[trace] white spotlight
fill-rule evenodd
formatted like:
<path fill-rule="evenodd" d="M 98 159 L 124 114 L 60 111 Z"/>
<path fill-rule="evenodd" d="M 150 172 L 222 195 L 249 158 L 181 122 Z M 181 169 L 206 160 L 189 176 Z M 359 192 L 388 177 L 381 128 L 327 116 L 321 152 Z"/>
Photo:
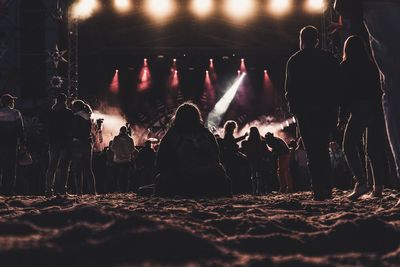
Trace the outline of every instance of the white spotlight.
<path fill-rule="evenodd" d="M 326 7 L 326 3 L 325 0 L 308 0 L 306 5 L 306 9 L 311 12 L 322 12 L 324 11 Z"/>
<path fill-rule="evenodd" d="M 211 128 L 214 127 L 218 127 L 222 117 L 226 112 L 228 109 L 238 90 L 246 74 L 247 73 L 242 73 L 241 75 L 228 90 L 224 95 L 216 104 L 212 111 L 208 114 L 207 119 L 207 127 Z"/>
<path fill-rule="evenodd" d="M 268 8 L 269 8 L 270 12 L 276 15 L 282 15 L 286 13 L 290 10 L 292 2 L 291 0 L 270 0 Z"/>
<path fill-rule="evenodd" d="M 252 0 L 225 0 L 225 12 L 230 16 L 238 20 L 246 18 L 253 14 L 255 10 L 255 2 Z"/>
<path fill-rule="evenodd" d="M 131 8 L 131 4 L 130 0 L 114 0 L 114 5 L 117 10 L 121 12 L 123 12 L 127 11 Z"/>
<path fill-rule="evenodd" d="M 173 14 L 175 10 L 176 6 L 173 0 L 147 0 L 146 7 L 148 13 L 153 17 L 157 19 L 163 19 Z"/>
<path fill-rule="evenodd" d="M 100 6 L 97 0 L 79 0 L 72 5 L 72 17 L 76 19 L 86 19 L 93 15 L 94 12 L 98 10 Z"/>
<path fill-rule="evenodd" d="M 193 13 L 194 13 L 198 16 L 203 17 L 211 13 L 212 10 L 214 6 L 213 0 L 192 0 L 191 8 Z"/>

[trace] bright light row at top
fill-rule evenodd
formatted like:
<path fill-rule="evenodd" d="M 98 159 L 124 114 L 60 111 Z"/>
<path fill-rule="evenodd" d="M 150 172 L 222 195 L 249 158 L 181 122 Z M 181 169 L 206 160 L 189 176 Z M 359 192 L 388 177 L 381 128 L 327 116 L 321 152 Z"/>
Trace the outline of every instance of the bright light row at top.
<path fill-rule="evenodd" d="M 240 20 L 251 17 L 258 9 L 259 0 L 224 0 L 222 3 L 222 7 L 225 14 L 234 19 Z M 149 15 L 157 19 L 162 19 L 173 15 L 177 10 L 179 1 L 175 0 L 141 0 L 144 4 L 144 8 Z M 74 18 L 84 19 L 90 17 L 100 6 L 99 0 L 76 0 L 72 7 L 72 14 Z M 215 6 L 221 2 L 213 0 L 191 0 L 190 5 L 190 11 L 199 17 L 205 17 L 210 14 L 215 10 Z M 265 0 L 267 11 L 277 16 L 287 14 L 292 8 L 293 2 L 294 0 Z M 311 12 L 323 12 L 327 5 L 325 0 L 305 0 L 305 9 Z M 134 0 L 113 0 L 115 9 L 120 12 L 125 12 L 132 9 Z"/>

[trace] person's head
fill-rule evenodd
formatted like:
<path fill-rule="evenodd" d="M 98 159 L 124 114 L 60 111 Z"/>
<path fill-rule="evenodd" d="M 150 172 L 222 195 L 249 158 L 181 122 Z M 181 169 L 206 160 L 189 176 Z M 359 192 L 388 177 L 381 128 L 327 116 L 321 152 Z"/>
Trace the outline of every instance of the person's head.
<path fill-rule="evenodd" d="M 4 107 L 14 108 L 15 104 L 15 100 L 18 99 L 10 94 L 3 94 L 1 97 L 1 105 Z"/>
<path fill-rule="evenodd" d="M 128 134 L 127 133 L 127 127 L 126 126 L 122 126 L 120 129 L 119 133 L 122 135 Z"/>
<path fill-rule="evenodd" d="M 66 95 L 67 94 L 62 93 L 61 93 L 57 95 L 56 99 L 56 103 L 59 104 L 65 104 L 66 106 L 67 100 L 68 99 Z"/>
<path fill-rule="evenodd" d="M 225 135 L 226 133 L 233 134 L 234 132 L 237 128 L 238 127 L 236 122 L 232 120 L 229 120 L 225 123 L 224 127 Z"/>
<path fill-rule="evenodd" d="M 259 131 L 257 127 L 251 127 L 250 129 L 249 136 L 249 140 L 259 140 L 261 139 Z"/>
<path fill-rule="evenodd" d="M 173 126 L 180 130 L 185 131 L 192 131 L 199 128 L 200 125 L 201 127 L 202 121 L 200 113 L 200 112 L 198 108 L 195 104 L 191 103 L 185 103 L 180 105 L 176 111 L 176 112 L 173 119 Z"/>
<path fill-rule="evenodd" d="M 72 109 L 74 112 L 78 112 L 83 111 L 90 115 L 92 114 L 92 110 L 90 106 L 83 101 L 81 100 L 76 100 L 72 102 Z"/>
<path fill-rule="evenodd" d="M 319 35 L 318 30 L 316 27 L 312 26 L 307 26 L 303 28 L 302 28 L 300 32 L 300 47 L 301 49 L 308 48 L 314 48 L 318 45 L 319 41 L 318 36 Z"/>
<path fill-rule="evenodd" d="M 355 35 L 348 37 L 345 42 L 343 51 L 343 61 L 365 60 L 370 60 L 370 57 L 368 53 L 366 45 L 364 41 L 361 37 Z"/>
<path fill-rule="evenodd" d="M 72 103 L 72 110 L 75 112 L 83 111 L 85 107 L 86 104 L 81 100 L 74 100 Z"/>
<path fill-rule="evenodd" d="M 265 141 L 268 143 L 272 141 L 274 138 L 274 134 L 270 132 L 269 132 L 267 133 L 266 133 L 265 137 Z"/>

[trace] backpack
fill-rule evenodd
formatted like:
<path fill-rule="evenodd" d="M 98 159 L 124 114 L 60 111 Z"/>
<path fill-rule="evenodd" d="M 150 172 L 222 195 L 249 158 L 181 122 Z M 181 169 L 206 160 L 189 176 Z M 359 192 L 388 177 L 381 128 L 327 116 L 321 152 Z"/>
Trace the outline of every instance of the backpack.
<path fill-rule="evenodd" d="M 193 173 L 206 172 L 216 167 L 219 163 L 218 152 L 216 149 L 216 145 L 215 141 L 211 138 L 209 133 L 205 130 L 200 132 L 188 135 L 184 135 L 180 136 L 177 145 L 176 150 L 177 162 L 179 162 L 179 171 L 183 173 Z"/>

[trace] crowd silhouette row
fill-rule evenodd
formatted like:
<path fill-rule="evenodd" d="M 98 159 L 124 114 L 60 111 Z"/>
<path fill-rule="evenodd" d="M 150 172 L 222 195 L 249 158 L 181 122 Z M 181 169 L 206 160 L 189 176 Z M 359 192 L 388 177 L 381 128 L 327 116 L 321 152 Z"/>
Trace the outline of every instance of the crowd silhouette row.
<path fill-rule="evenodd" d="M 157 146 L 148 139 L 139 150 L 134 144 L 129 127 L 123 126 L 107 148 L 93 160 L 93 130 L 96 126 L 91 119 L 92 110 L 88 104 L 81 100 L 74 100 L 68 108 L 66 95 L 60 93 L 50 111 L 47 128 L 49 137 L 48 166 L 45 181 L 45 194 L 49 196 L 56 194 L 90 194 L 134 191 L 144 195 L 154 195 L 162 197 L 226 197 L 235 194 L 249 193 L 260 195 L 273 191 L 288 193 L 300 190 L 312 190 L 314 200 L 331 199 L 333 186 L 344 188 L 354 187 L 348 198 L 354 200 L 368 193 L 373 197 L 382 197 L 385 168 L 385 143 L 386 137 L 384 110 L 382 106 L 381 73 L 371 56 L 364 40 L 357 36 L 351 36 L 346 40 L 343 51 L 343 59 L 341 63 L 330 53 L 318 48 L 318 30 L 312 26 L 307 26 L 300 31 L 300 50 L 288 60 L 286 72 L 286 97 L 292 114 L 296 116 L 301 138 L 288 142 L 269 132 L 263 137 L 257 128 L 253 127 L 244 136 L 235 137 L 237 126 L 236 121 L 227 121 L 224 126 L 224 135 L 220 136 L 205 127 L 196 104 L 185 103 L 178 107 L 167 132 Z M 23 179 L 16 179 L 16 166 L 20 165 L 18 177 L 29 176 L 29 156 L 24 145 L 24 133 L 21 113 L 14 108 L 15 98 L 8 93 L 1 97 L 0 122 L 0 147 L 1 195 L 14 195 L 19 182 L 19 191 L 23 193 Z M 337 128 L 344 129 L 343 145 L 331 141 L 332 132 Z M 365 169 L 369 166 L 371 170 L 372 183 L 368 182 Z M 359 151 L 365 133 L 366 151 Z M 367 155 L 368 163 L 363 163 L 361 155 Z M 391 126 L 386 116 L 386 125 L 389 133 Z M 395 142 L 392 136 L 390 140 L 393 151 Z"/>

